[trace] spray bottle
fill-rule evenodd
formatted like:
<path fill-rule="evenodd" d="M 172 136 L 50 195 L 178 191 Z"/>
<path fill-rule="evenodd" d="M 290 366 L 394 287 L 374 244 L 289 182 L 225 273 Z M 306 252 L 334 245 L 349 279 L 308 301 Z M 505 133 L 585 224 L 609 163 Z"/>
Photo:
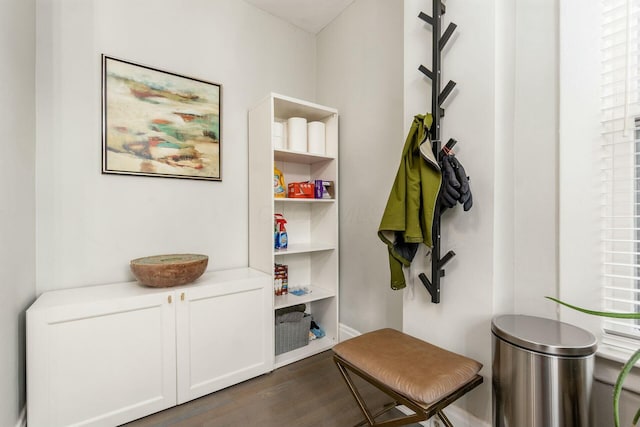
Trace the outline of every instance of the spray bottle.
<path fill-rule="evenodd" d="M 274 237 L 275 241 L 275 245 L 274 245 L 276 249 L 283 249 L 287 248 L 288 244 L 288 238 L 285 225 L 287 222 L 282 214 L 274 214 L 275 228 Z"/>

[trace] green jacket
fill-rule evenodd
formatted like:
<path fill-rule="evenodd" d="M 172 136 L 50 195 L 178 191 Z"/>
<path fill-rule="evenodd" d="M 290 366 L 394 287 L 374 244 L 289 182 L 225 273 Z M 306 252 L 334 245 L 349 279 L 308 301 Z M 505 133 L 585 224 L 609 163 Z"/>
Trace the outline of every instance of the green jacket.
<path fill-rule="evenodd" d="M 426 152 L 431 152 L 431 144 L 428 138 L 428 131 L 433 121 L 431 114 L 415 116 L 403 149 L 401 162 L 378 230 L 378 236 L 388 247 L 391 276 L 391 288 L 395 290 L 407 287 L 402 266 L 409 266 L 415 254 L 419 243 L 423 243 L 429 247 L 433 246 L 432 231 L 435 207 L 442 180 L 440 169 L 432 157 L 429 163 L 421 157 L 420 147 L 422 143 L 428 144 Z"/>

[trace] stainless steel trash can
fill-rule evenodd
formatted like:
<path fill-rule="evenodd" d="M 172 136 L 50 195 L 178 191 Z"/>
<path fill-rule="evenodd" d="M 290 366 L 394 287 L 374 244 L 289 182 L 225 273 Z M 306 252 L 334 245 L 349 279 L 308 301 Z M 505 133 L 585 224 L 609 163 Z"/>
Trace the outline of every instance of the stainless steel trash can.
<path fill-rule="evenodd" d="M 493 413 L 494 427 L 589 427 L 589 406 L 591 393 L 594 359 L 597 343 L 595 338 L 591 333 L 569 324 L 553 320 L 523 315 L 505 315 L 495 317 L 492 321 L 493 369 Z"/>

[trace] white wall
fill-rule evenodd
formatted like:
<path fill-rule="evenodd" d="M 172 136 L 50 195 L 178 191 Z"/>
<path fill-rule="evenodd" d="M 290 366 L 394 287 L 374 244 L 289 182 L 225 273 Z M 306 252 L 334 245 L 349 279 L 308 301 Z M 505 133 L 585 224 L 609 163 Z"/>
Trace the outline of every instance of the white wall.
<path fill-rule="evenodd" d="M 514 162 L 514 150 L 515 70 L 515 2 L 508 0 L 496 1 L 495 50 L 495 88 L 496 108 L 494 120 L 495 135 L 494 222 L 494 255 L 493 259 L 494 279 L 494 292 L 493 297 L 494 313 L 513 313 L 515 304 L 515 275 L 514 256 L 516 244 L 515 239 L 515 207 Z"/>
<path fill-rule="evenodd" d="M 41 291 L 132 279 L 127 265 L 132 258 L 161 253 L 195 252 L 209 255 L 211 270 L 246 266 L 248 253 L 247 110 L 270 91 L 313 100 L 315 87 L 315 37 L 239 0 L 165 0 L 161 2 L 153 0 L 37 0 L 37 170 L 37 291 Z M 177 73 L 222 84 L 222 183 L 176 179 L 101 175 L 100 87 L 101 53 Z"/>
<path fill-rule="evenodd" d="M 555 318 L 559 307 L 542 297 L 558 295 L 558 101 L 558 0 L 517 0 L 515 8 L 515 82 L 513 179 L 514 183 L 515 222 L 514 235 L 516 244 L 514 252 L 515 282 L 515 313 Z"/>
<path fill-rule="evenodd" d="M 446 142 L 451 137 L 457 139 L 456 154 L 470 176 L 474 205 L 470 212 L 464 212 L 461 206 L 445 212 L 442 218 L 442 255 L 453 249 L 457 255 L 446 266 L 446 276 L 441 279 L 441 303 L 437 305 L 431 303 L 429 294 L 419 284 L 413 298 L 406 292 L 404 304 L 404 331 L 437 345 L 481 361 L 485 366 L 481 373 L 488 379 L 490 375 L 491 342 L 489 325 L 493 306 L 493 244 L 495 139 L 496 135 L 494 124 L 496 116 L 494 78 L 495 12 L 494 5 L 480 0 L 447 2 L 447 12 L 443 18 L 443 29 L 452 21 L 458 25 L 458 29 L 443 51 L 443 87 L 449 79 L 459 84 L 444 106 L 446 110 L 441 129 L 442 140 Z M 405 5 L 405 122 L 415 113 L 430 111 L 431 82 L 417 70 L 420 63 L 431 69 L 431 28 L 417 17 L 420 11 L 431 14 L 431 5 L 419 0 L 406 0 Z M 462 403 L 462 407 L 482 419 L 489 420 L 491 416 L 491 382 L 486 380 L 483 386 Z M 414 261 L 417 272 L 424 271 L 430 277 L 430 264 L 426 258 L 421 266 Z"/>
<path fill-rule="evenodd" d="M 522 313 L 555 318 L 556 307 L 543 296 L 557 296 L 557 8 L 555 0 L 541 1 L 525 0 L 489 3 L 476 0 L 466 2 L 448 1 L 443 27 L 453 20 L 458 26 L 457 34 L 443 51 L 443 85 L 450 79 L 459 83 L 446 105 L 446 115 L 442 123 L 443 141 L 454 136 L 459 142 L 455 150 L 471 179 L 474 207 L 466 214 L 460 206 L 444 214 L 442 221 L 442 255 L 452 248 L 458 254 L 446 267 L 446 275 L 441 281 L 441 304 L 434 305 L 425 291 L 419 288 L 414 299 L 407 293 L 404 306 L 404 331 L 481 361 L 486 383 L 460 404 L 463 408 L 486 422 L 491 421 L 491 342 L 490 321 L 495 314 Z M 414 114 L 428 109 L 431 84 L 416 71 L 419 64 L 431 65 L 431 28 L 416 17 L 420 11 L 431 13 L 431 5 L 419 0 L 406 0 L 405 8 L 405 122 Z M 425 262 L 422 270 L 429 270 L 429 264 Z"/>
<path fill-rule="evenodd" d="M 0 116 L 2 120 L 2 155 L 0 159 L 0 277 L 0 368 L 2 380 L 0 384 L 0 426 L 15 426 L 25 401 L 25 320 L 24 311 L 35 296 L 35 233 L 34 226 L 35 204 L 34 184 L 35 176 L 35 89 L 34 78 L 35 56 L 35 2 L 31 0 L 2 0 L 0 4 L 0 54 L 2 58 L 0 69 Z"/>
<path fill-rule="evenodd" d="M 601 273 L 600 234 L 594 231 L 600 228 L 600 179 L 599 170 L 601 65 L 600 60 L 600 32 L 595 30 L 600 28 L 601 4 L 597 2 L 586 4 L 577 4 L 572 1 L 560 1 L 560 134 L 559 156 L 560 228 L 560 293 L 561 299 L 579 306 L 595 309 L 601 308 Z M 597 336 L 601 335 L 601 319 L 593 316 L 588 316 L 569 309 L 562 309 L 561 320 L 586 327 Z"/>
<path fill-rule="evenodd" d="M 317 36 L 317 87 L 318 101 L 337 108 L 340 113 L 340 281 L 341 287 L 340 322 L 362 332 L 385 327 L 402 328 L 402 292 L 390 290 L 387 248 L 377 237 L 377 232 L 390 188 L 397 170 L 404 141 L 402 108 L 403 90 L 403 6 L 396 0 L 357 0 Z"/>

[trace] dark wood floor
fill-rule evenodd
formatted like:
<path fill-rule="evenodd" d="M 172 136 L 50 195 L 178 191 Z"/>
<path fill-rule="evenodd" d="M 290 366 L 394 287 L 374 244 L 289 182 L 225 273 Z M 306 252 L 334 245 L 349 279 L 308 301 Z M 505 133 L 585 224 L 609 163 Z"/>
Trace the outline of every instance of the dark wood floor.
<path fill-rule="evenodd" d="M 128 427 L 155 427 L 160 426 L 201 427 L 344 427 L 353 426 L 363 418 L 353 398 L 333 362 L 330 350 L 276 370 L 270 373 L 178 406 L 149 416 L 127 424 Z M 391 400 L 365 381 L 358 381 L 358 387 L 374 411 Z M 393 416 L 402 415 L 394 410 Z M 420 427 L 417 423 L 413 427 Z"/>

